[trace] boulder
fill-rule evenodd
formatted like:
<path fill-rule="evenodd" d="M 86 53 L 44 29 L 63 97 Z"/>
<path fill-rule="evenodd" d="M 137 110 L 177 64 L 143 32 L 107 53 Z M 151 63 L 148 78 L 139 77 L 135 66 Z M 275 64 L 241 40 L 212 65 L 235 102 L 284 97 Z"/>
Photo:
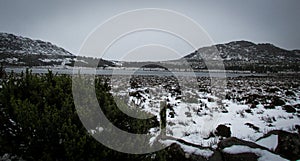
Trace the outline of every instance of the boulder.
<path fill-rule="evenodd" d="M 290 160 L 296 160 L 300 159 L 300 135 L 297 133 L 291 133 L 286 131 L 278 130 L 274 130 L 269 132 L 263 137 L 265 137 L 274 134 L 274 135 L 278 135 L 278 142 L 277 147 L 276 147 L 274 152 L 277 154 L 281 155 L 280 156 Z M 295 128 L 297 126 L 296 124 Z"/>
<path fill-rule="evenodd" d="M 295 128 L 297 129 L 299 136 L 300 134 L 300 125 L 295 125 Z"/>
<path fill-rule="evenodd" d="M 295 107 L 293 108 L 300 109 L 300 104 L 297 104 L 292 106 Z"/>
<path fill-rule="evenodd" d="M 218 128 L 217 126 L 215 134 L 218 136 L 226 137 L 230 137 L 231 136 L 231 132 L 230 127 L 228 127 L 224 125 L 218 125 Z"/>
<path fill-rule="evenodd" d="M 286 111 L 288 113 L 295 113 L 296 111 L 297 110 L 290 105 L 285 105 L 281 107 L 283 108 L 282 109 Z"/>
<path fill-rule="evenodd" d="M 295 133 L 292 133 L 284 131 L 278 131 L 278 144 L 275 150 L 275 152 L 281 155 L 281 156 L 290 160 L 296 160 L 300 159 L 300 135 Z"/>
<path fill-rule="evenodd" d="M 272 101 L 272 104 L 275 106 L 280 106 L 285 105 L 285 101 L 284 101 L 281 99 L 277 97 L 274 97 Z"/>
<path fill-rule="evenodd" d="M 245 153 L 233 154 L 223 153 L 223 160 L 226 161 L 257 161 L 259 157 L 256 154 L 248 152 L 249 153 Z"/>
<path fill-rule="evenodd" d="M 285 94 L 287 96 L 295 96 L 295 93 L 292 91 L 286 91 Z"/>
<path fill-rule="evenodd" d="M 234 154 L 230 154 L 223 151 L 221 151 L 225 148 L 230 147 L 234 145 L 238 145 L 247 146 L 251 148 L 258 148 L 264 150 L 269 150 L 257 144 L 252 142 L 242 140 L 234 137 L 231 137 L 220 141 L 218 144 L 218 149 L 220 149 L 224 161 L 257 161 L 259 157 L 254 153 L 249 152 Z"/>
<path fill-rule="evenodd" d="M 197 155 L 184 152 L 184 150 L 180 147 L 181 146 L 175 143 L 171 144 L 170 146 L 165 149 L 167 153 L 165 157 L 167 161 L 168 160 L 189 161 L 206 161 L 206 159 L 204 157 Z"/>

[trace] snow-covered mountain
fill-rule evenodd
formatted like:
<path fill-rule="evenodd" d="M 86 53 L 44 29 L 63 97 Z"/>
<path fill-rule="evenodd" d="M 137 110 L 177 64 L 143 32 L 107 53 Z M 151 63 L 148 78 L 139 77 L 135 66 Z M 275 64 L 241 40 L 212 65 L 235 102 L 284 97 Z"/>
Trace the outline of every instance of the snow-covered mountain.
<path fill-rule="evenodd" d="M 291 51 L 280 48 L 268 43 L 260 44 L 256 44 L 251 42 L 245 41 L 235 41 L 224 44 L 219 44 L 212 47 L 204 47 L 199 49 L 193 53 L 189 54 L 183 58 L 190 59 L 196 59 L 201 60 L 203 57 L 207 59 L 212 59 L 218 54 L 215 52 L 219 52 L 219 56 L 225 60 L 245 61 L 249 61 L 258 62 L 256 61 L 273 62 L 275 61 L 278 62 L 286 61 L 291 62 L 295 62 L 300 60 L 300 54 L 298 50 L 295 50 Z M 212 48 L 216 47 L 217 51 L 213 51 Z"/>
<path fill-rule="evenodd" d="M 267 43 L 261 44 L 256 44 L 251 42 L 245 41 L 234 41 L 224 44 L 218 44 L 214 46 L 205 47 L 201 48 L 194 52 L 184 57 L 182 57 L 191 63 L 193 68 L 199 69 L 204 68 L 204 60 L 223 60 L 224 64 L 227 69 L 235 69 L 256 70 L 263 67 L 271 68 L 274 70 L 283 68 L 286 70 L 294 70 L 299 66 L 300 56 L 300 50 L 287 50 L 277 47 L 272 44 Z"/>
<path fill-rule="evenodd" d="M 96 64 L 103 67 L 110 66 L 116 66 L 117 64 L 113 62 L 100 59 L 85 57 L 80 57 L 74 55 L 68 51 L 49 42 L 45 42 L 40 40 L 32 40 L 32 39 L 7 33 L 0 33 L 0 62 L 6 66 L 55 66 L 59 67 L 72 66 L 76 63 L 76 65 L 81 66 L 93 66 Z"/>
<path fill-rule="evenodd" d="M 157 62 L 122 62 L 124 67 L 137 67 L 144 66 L 148 64 L 155 64 L 176 69 L 185 70 L 191 67 L 196 70 L 203 70 L 207 69 L 208 61 L 209 61 L 210 69 L 223 69 L 223 63 L 226 70 L 237 70 L 259 72 L 259 73 L 272 72 L 300 71 L 300 50 L 288 50 L 277 47 L 269 43 L 256 44 L 248 41 L 234 41 L 227 43 L 223 44 L 219 44 L 200 48 L 194 52 L 187 55 L 181 58 L 181 59 L 165 61 Z"/>
<path fill-rule="evenodd" d="M 53 44 L 49 42 L 45 42 L 40 40 L 34 40 L 20 36 L 17 36 L 12 34 L 4 33 L 0 33 L 0 53 L 19 54 L 34 54 L 41 55 L 39 54 L 46 55 L 51 55 L 68 56 L 72 56 L 74 55 L 64 49 Z"/>

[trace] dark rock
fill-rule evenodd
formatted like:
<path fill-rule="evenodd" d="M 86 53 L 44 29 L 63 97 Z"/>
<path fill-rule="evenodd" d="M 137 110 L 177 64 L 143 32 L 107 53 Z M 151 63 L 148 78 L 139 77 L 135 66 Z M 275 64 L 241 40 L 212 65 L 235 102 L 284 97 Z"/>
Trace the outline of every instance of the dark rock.
<path fill-rule="evenodd" d="M 252 94 L 245 98 L 247 100 L 246 103 L 248 104 L 253 103 L 258 101 L 255 101 L 259 98 L 263 98 L 264 97 L 257 94 Z"/>
<path fill-rule="evenodd" d="M 292 106 L 295 107 L 293 108 L 300 109 L 300 104 L 297 104 Z"/>
<path fill-rule="evenodd" d="M 142 97 L 141 93 L 143 92 L 141 91 L 137 91 L 133 92 L 129 92 L 129 96 L 132 96 L 137 98 L 141 98 Z"/>
<path fill-rule="evenodd" d="M 274 93 L 278 91 L 280 91 L 280 89 L 276 87 L 272 88 L 268 88 L 267 91 L 267 92 Z"/>
<path fill-rule="evenodd" d="M 165 155 L 166 160 L 187 161 L 205 161 L 207 160 L 203 157 L 198 155 L 193 154 L 185 153 L 182 148 L 178 144 L 174 143 L 172 144 L 168 147 L 166 149 L 166 153 L 167 151 L 166 157 Z"/>
<path fill-rule="evenodd" d="M 226 137 L 230 137 L 231 135 L 230 127 L 228 127 L 224 125 L 218 125 L 218 128 L 217 126 L 215 134 L 218 136 Z"/>
<path fill-rule="evenodd" d="M 295 93 L 291 91 L 286 91 L 285 94 L 287 96 L 295 96 Z"/>
<path fill-rule="evenodd" d="M 247 146 L 251 148 L 259 148 L 264 150 L 268 150 L 269 151 L 268 149 L 257 144 L 252 142 L 242 140 L 235 137 L 231 137 L 220 141 L 218 144 L 219 149 L 223 149 L 227 147 L 229 147 L 235 145 L 242 145 Z"/>
<path fill-rule="evenodd" d="M 172 111 L 170 112 L 169 113 L 170 118 L 174 118 L 175 114 L 176 113 Z"/>
<path fill-rule="evenodd" d="M 295 113 L 296 111 L 297 110 L 290 105 L 285 105 L 281 108 L 284 110 L 288 113 Z"/>
<path fill-rule="evenodd" d="M 299 136 L 300 134 L 300 125 L 295 125 L 295 128 L 297 129 Z"/>
<path fill-rule="evenodd" d="M 261 137 L 263 138 L 267 137 L 273 134 L 274 135 L 278 135 L 278 144 L 274 152 L 284 158 L 291 160 L 296 160 L 300 159 L 300 135 L 296 133 L 292 133 L 280 130 L 275 130 L 268 132 L 265 136 Z M 297 126 L 296 124 L 295 128 Z"/>
<path fill-rule="evenodd" d="M 275 106 L 280 106 L 285 105 L 285 101 L 284 101 L 281 99 L 277 97 L 274 97 L 272 101 L 272 104 Z"/>
<path fill-rule="evenodd" d="M 191 113 L 189 112 L 185 112 L 186 117 L 192 117 Z"/>
<path fill-rule="evenodd" d="M 252 113 L 252 110 L 250 109 L 246 109 L 245 112 L 250 113 Z"/>
<path fill-rule="evenodd" d="M 281 156 L 290 160 L 296 160 L 300 159 L 300 135 L 295 133 L 291 133 L 284 131 L 278 131 L 278 145 L 275 150 L 275 152 L 281 155 Z"/>
<path fill-rule="evenodd" d="M 145 89 L 145 93 L 150 93 L 150 91 L 147 87 L 147 89 Z"/>
<path fill-rule="evenodd" d="M 180 146 L 181 145 L 179 145 L 175 143 L 171 144 L 168 148 L 166 148 L 167 153 L 166 158 L 166 160 L 186 160 L 185 156 L 185 152 L 183 150 Z"/>
<path fill-rule="evenodd" d="M 252 148 L 258 148 L 264 150 L 266 150 L 270 151 L 268 149 L 257 144 L 252 142 L 242 140 L 234 137 L 232 137 L 222 140 L 218 143 L 218 147 L 222 153 L 223 159 L 225 161 L 257 161 L 259 157 L 256 154 L 248 152 L 247 153 L 231 154 L 226 153 L 222 150 L 225 148 L 230 147 L 234 145 L 239 145 L 246 146 Z"/>
<path fill-rule="evenodd" d="M 222 112 L 223 113 L 227 113 L 230 112 L 226 109 L 222 109 L 221 113 Z"/>
<path fill-rule="evenodd" d="M 222 153 L 224 160 L 225 161 L 257 161 L 259 157 L 256 154 L 248 152 L 248 153 L 231 154 L 226 153 Z"/>
<path fill-rule="evenodd" d="M 257 108 L 256 105 L 257 104 L 252 103 L 254 104 L 251 104 L 250 108 L 252 109 Z"/>
<path fill-rule="evenodd" d="M 230 100 L 231 98 L 232 97 L 228 94 L 226 94 L 225 97 L 225 99 Z"/>
<path fill-rule="evenodd" d="M 275 109 L 275 106 L 272 104 L 268 105 L 265 105 L 264 108 L 267 109 Z"/>
<path fill-rule="evenodd" d="M 181 96 L 177 96 L 175 99 L 175 100 L 179 100 L 183 98 Z"/>
<path fill-rule="evenodd" d="M 258 132 L 259 131 L 259 127 L 256 126 L 251 123 L 245 123 L 245 125 L 246 125 L 254 130 Z"/>
<path fill-rule="evenodd" d="M 139 82 L 134 81 L 132 81 L 131 83 L 130 81 L 131 88 L 138 88 L 142 86 L 138 83 Z"/>
<path fill-rule="evenodd" d="M 208 97 L 208 102 L 213 102 L 216 101 L 212 98 Z"/>
<path fill-rule="evenodd" d="M 258 105 L 260 103 L 258 101 L 254 101 L 253 104 Z"/>
<path fill-rule="evenodd" d="M 222 153 L 220 151 L 216 150 L 213 155 L 209 158 L 209 161 L 223 161 Z"/>

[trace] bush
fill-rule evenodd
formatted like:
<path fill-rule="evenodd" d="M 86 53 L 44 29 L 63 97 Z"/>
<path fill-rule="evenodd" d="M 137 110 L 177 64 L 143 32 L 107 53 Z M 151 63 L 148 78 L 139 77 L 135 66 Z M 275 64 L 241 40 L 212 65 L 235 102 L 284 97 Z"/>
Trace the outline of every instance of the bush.
<path fill-rule="evenodd" d="M 295 93 L 292 91 L 286 91 L 285 94 L 287 96 L 295 96 Z"/>
<path fill-rule="evenodd" d="M 218 136 L 226 137 L 230 137 L 231 136 L 231 132 L 230 127 L 228 127 L 224 125 L 218 125 L 218 128 L 217 126 L 215 134 Z"/>
<path fill-rule="evenodd" d="M 6 76 L 6 72 L 4 68 L 2 63 L 1 62 L 0 69 L 0 79 L 7 77 Z"/>
<path fill-rule="evenodd" d="M 120 160 L 140 160 L 147 157 L 146 155 L 133 155 L 121 153 L 112 150 L 105 147 L 94 139 L 87 131 L 82 124 L 75 109 L 72 93 L 72 80 L 70 76 L 64 75 L 55 75 L 51 72 L 45 75 L 35 75 L 27 71 L 16 78 L 11 74 L 6 81 L 1 83 L 3 87 L 0 91 L 0 156 L 7 154 L 15 155 L 26 160 Z M 125 117 L 123 113 L 117 108 L 113 98 L 109 92 L 110 88 L 101 78 L 97 78 L 95 82 L 96 93 L 99 103 L 104 105 L 102 109 L 109 119 L 117 126 L 128 131 L 136 133 L 148 131 L 152 126 L 158 126 L 156 119 L 146 120 L 129 119 L 129 116 Z M 132 126 L 129 130 L 128 125 Z"/>
<path fill-rule="evenodd" d="M 296 111 L 296 109 L 289 105 L 285 105 L 282 107 L 283 109 L 284 110 L 288 113 L 295 113 Z"/>
<path fill-rule="evenodd" d="M 273 105 L 276 106 L 281 106 L 285 104 L 285 103 L 286 102 L 281 99 L 277 97 L 274 97 L 272 101 Z"/>

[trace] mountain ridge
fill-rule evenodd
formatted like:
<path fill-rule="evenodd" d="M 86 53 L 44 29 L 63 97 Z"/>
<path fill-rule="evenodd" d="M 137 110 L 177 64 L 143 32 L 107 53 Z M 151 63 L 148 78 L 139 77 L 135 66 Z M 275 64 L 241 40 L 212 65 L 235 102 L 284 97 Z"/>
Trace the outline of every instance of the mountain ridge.
<path fill-rule="evenodd" d="M 30 38 L 15 35 L 10 33 L 6 33 L 0 32 L 0 63 L 6 66 L 30 66 L 28 67 L 37 66 L 54 66 L 59 67 L 74 66 L 74 65 L 78 66 L 91 67 L 95 66 L 99 67 L 114 66 L 117 65 L 113 62 L 101 59 L 88 57 L 76 56 L 63 48 L 49 42 L 44 41 L 40 40 L 34 40 Z"/>
<path fill-rule="evenodd" d="M 50 42 L 48 42 L 40 40 L 35 40 L 25 37 L 21 36 L 17 36 L 13 34 L 0 32 L 0 53 L 8 52 L 11 54 L 42 54 L 46 55 L 50 54 L 53 55 L 74 56 L 74 55 L 61 47 L 59 47 L 55 45 Z"/>
<path fill-rule="evenodd" d="M 255 43 L 243 40 L 238 41 L 234 41 L 223 44 L 217 44 L 212 46 L 204 47 L 200 48 L 192 53 L 187 55 L 183 57 L 179 60 L 184 59 L 190 63 L 193 69 L 206 69 L 205 61 L 223 62 L 226 69 L 233 70 L 247 70 L 263 72 L 280 70 L 299 71 L 300 50 L 289 50 L 281 48 L 269 43 Z"/>
<path fill-rule="evenodd" d="M 162 66 L 167 65 L 168 67 L 180 69 L 185 66 L 184 62 L 188 62 L 190 67 L 195 70 L 203 70 L 207 69 L 207 65 L 206 61 L 213 63 L 212 67 L 219 69 L 219 65 L 222 61 L 226 70 L 236 70 L 262 72 L 295 71 L 300 71 L 299 67 L 300 57 L 300 49 L 289 50 L 278 47 L 270 43 L 255 43 L 244 40 L 239 40 L 237 41 L 233 41 L 222 44 L 218 44 L 210 46 L 202 47 L 192 53 L 188 54 L 177 60 L 154 62 L 155 63 Z M 29 38 L 1 32 L 0 35 L 0 63 L 4 63 L 4 65 L 13 66 L 74 66 L 75 63 L 84 66 L 94 66 L 99 60 L 98 67 L 116 66 L 133 67 L 140 67 L 149 64 L 149 62 L 126 62 L 110 61 L 98 58 L 80 57 L 74 55 L 70 52 L 49 42 L 47 42 L 40 40 L 34 40 Z"/>
<path fill-rule="evenodd" d="M 203 52 L 214 47 L 216 48 L 222 58 L 226 58 L 227 54 L 234 54 L 238 52 L 238 51 L 243 54 L 248 53 L 255 54 L 257 55 L 254 56 L 258 56 L 257 54 L 262 54 L 262 52 L 266 52 L 276 54 L 294 54 L 299 52 L 300 50 L 297 49 L 293 50 L 289 50 L 278 47 L 273 44 L 269 43 L 257 43 L 257 44 L 252 42 L 243 40 L 238 40 L 240 41 L 232 41 L 227 43 L 221 44 L 217 44 L 212 46 L 208 46 L 200 48 L 194 52 L 183 57 L 188 59 L 193 58 L 194 55 L 199 54 L 203 54 Z M 214 53 L 209 53 L 212 54 Z"/>

